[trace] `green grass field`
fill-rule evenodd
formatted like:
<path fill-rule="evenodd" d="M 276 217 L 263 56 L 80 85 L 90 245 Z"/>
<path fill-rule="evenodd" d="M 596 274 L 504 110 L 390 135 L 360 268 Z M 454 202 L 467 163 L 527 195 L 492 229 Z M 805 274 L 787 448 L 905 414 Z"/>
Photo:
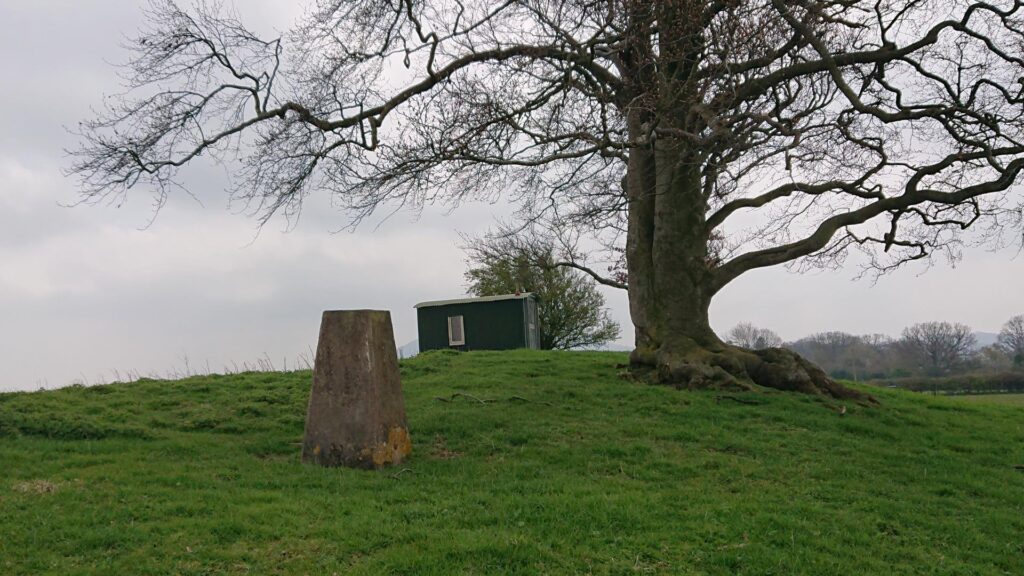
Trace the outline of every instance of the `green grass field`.
<path fill-rule="evenodd" d="M 301 465 L 299 454 L 310 373 L 255 373 L 0 395 L 0 574 L 363 574 L 735 574 L 758 575 L 897 574 L 1000 575 L 1024 573 L 1024 471 L 1024 409 L 887 390 L 878 391 L 881 408 L 851 407 L 844 417 L 812 397 L 793 394 L 742 394 L 743 404 L 709 392 L 688 392 L 620 380 L 616 366 L 626 356 L 613 353 L 432 353 L 404 362 L 401 370 L 415 452 L 403 469 L 372 472 Z M 456 391 L 494 402 L 481 403 L 465 395 L 442 403 Z"/>
<path fill-rule="evenodd" d="M 973 395 L 958 395 L 953 398 L 974 403 L 995 404 L 1018 406 L 1024 407 L 1024 394 L 977 394 Z"/>

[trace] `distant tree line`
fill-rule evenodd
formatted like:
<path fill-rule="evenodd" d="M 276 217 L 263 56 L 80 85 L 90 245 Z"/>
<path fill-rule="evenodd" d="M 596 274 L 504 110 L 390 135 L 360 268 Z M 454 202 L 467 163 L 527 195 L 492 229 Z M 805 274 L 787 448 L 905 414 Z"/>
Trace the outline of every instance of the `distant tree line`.
<path fill-rule="evenodd" d="M 865 380 L 922 377 L 936 378 L 982 372 L 993 373 L 1011 371 L 1024 371 L 1024 315 L 1016 315 L 1004 324 L 994 344 L 979 346 L 971 328 L 963 323 L 939 322 L 926 322 L 909 326 L 896 338 L 880 334 L 857 335 L 838 331 L 821 332 L 790 342 L 785 342 L 773 331 L 746 323 L 739 324 L 728 333 L 727 338 L 731 343 L 748 348 L 784 347 L 796 352 L 819 366 L 836 379 Z"/>

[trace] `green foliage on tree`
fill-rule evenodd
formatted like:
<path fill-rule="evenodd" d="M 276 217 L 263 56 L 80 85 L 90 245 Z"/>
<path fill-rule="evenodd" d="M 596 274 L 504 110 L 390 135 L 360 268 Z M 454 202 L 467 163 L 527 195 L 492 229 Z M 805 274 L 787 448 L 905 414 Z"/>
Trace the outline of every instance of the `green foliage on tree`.
<path fill-rule="evenodd" d="M 1013 360 L 1014 366 L 1018 369 L 1024 369 L 1024 315 L 1018 315 L 1009 319 L 1002 327 L 998 337 L 998 346 L 1004 350 Z"/>
<path fill-rule="evenodd" d="M 567 349 L 593 347 L 616 340 L 620 333 L 620 326 L 608 316 L 604 297 L 597 288 L 596 282 L 573 269 L 556 265 L 553 255 L 554 251 L 551 246 L 533 247 L 518 246 L 514 241 L 490 238 L 478 241 L 467 247 L 470 265 L 465 275 L 469 285 L 469 292 L 476 296 L 487 296 L 529 291 L 538 297 L 541 332 L 541 348 L 546 349 Z"/>

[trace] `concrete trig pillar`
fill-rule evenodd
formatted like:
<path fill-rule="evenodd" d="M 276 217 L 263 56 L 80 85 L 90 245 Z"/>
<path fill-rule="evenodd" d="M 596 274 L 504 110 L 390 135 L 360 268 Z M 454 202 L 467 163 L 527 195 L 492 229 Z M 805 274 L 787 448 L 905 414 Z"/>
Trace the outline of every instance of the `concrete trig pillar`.
<path fill-rule="evenodd" d="M 357 310 L 353 311 L 324 311 L 321 323 L 303 445 L 303 461 L 328 466 L 345 466 L 363 468 L 378 468 L 399 463 L 411 453 L 411 443 L 408 431 L 391 318 L 389 311 Z"/>

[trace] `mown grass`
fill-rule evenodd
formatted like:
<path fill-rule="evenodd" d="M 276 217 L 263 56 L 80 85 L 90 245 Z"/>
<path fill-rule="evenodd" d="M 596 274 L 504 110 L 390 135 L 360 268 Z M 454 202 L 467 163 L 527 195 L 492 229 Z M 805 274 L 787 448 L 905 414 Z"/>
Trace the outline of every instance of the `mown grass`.
<path fill-rule="evenodd" d="M 851 406 L 844 417 L 813 398 L 791 394 L 737 395 L 757 406 L 718 398 L 715 392 L 688 392 L 625 381 L 617 376 L 621 354 L 514 351 L 507 353 L 430 353 L 402 363 L 402 375 L 415 454 L 402 468 L 372 472 L 301 465 L 299 451 L 310 378 L 309 372 L 216 376 L 0 395 L 0 574 L 951 574 L 1024 574 L 1024 474 L 1013 466 L 1024 463 L 1024 409 L 987 405 L 881 389 L 881 408 Z"/>

